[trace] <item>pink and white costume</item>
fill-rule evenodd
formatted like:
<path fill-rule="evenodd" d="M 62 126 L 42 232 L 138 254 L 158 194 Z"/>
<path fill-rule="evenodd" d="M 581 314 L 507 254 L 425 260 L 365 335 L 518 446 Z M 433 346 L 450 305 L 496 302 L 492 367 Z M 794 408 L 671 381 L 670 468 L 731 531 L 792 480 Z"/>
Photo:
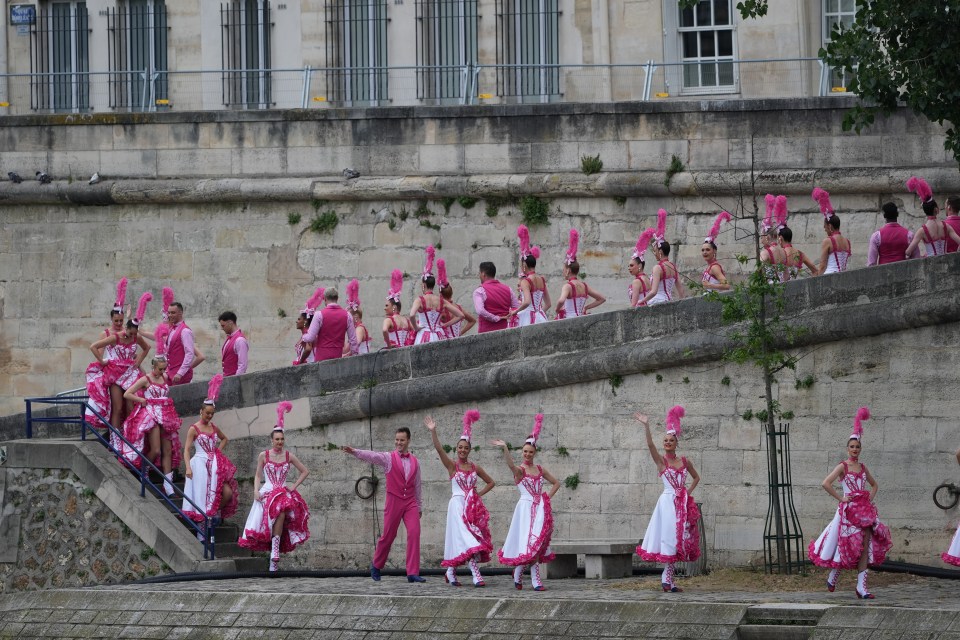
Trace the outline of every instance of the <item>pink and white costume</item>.
<path fill-rule="evenodd" d="M 265 459 L 263 468 L 264 482 L 259 489 L 262 500 L 253 502 L 244 527 L 243 533 L 238 541 L 239 546 L 256 551 L 271 551 L 273 523 L 281 513 L 286 512 L 280 542 L 279 551 L 287 553 L 309 539 L 309 508 L 298 491 L 287 489 L 285 485 L 290 467 L 290 453 L 285 451 L 285 458 L 281 461 L 270 460 L 271 449 L 265 450 Z"/>
<path fill-rule="evenodd" d="M 956 566 L 960 566 L 960 528 L 959 526 L 954 536 L 948 551 L 941 555 L 942 560 L 947 563 Z"/>
<path fill-rule="evenodd" d="M 384 521 L 383 532 L 377 543 L 372 563 L 375 568 L 382 569 L 385 565 L 402 520 L 407 534 L 406 559 L 405 563 L 407 576 L 419 576 L 420 560 L 420 513 L 422 509 L 421 480 L 420 468 L 417 458 L 411 453 L 401 454 L 397 451 L 387 452 L 378 452 L 356 449 L 353 454 L 359 459 L 372 464 L 384 471 L 386 478 L 386 498 L 384 508 Z"/>
<path fill-rule="evenodd" d="M 948 236 L 946 229 L 946 223 L 941 222 L 942 228 L 942 239 L 934 240 L 930 234 L 925 224 L 922 228 L 924 237 L 925 257 L 931 257 L 945 254 L 947 244 L 946 240 Z"/>
<path fill-rule="evenodd" d="M 103 348 L 103 359 L 107 362 L 104 366 L 97 362 L 91 363 L 86 370 L 86 385 L 89 407 L 86 411 L 85 420 L 92 426 L 99 428 L 106 428 L 90 409 L 94 409 L 102 416 L 109 419 L 112 403 L 110 393 L 110 387 L 115 384 L 126 390 L 143 375 L 140 369 L 136 365 L 137 343 L 123 344 L 119 342 Z M 117 334 L 118 338 L 124 334 Z M 118 428 L 122 425 L 114 425 Z"/>
<path fill-rule="evenodd" d="M 223 375 L 228 376 L 245 374 L 248 366 L 248 352 L 249 346 L 247 341 L 241 330 L 238 327 L 233 333 L 229 335 L 222 346 L 222 363 Z"/>
<path fill-rule="evenodd" d="M 203 521 L 203 515 L 211 517 L 219 515 L 225 520 L 237 512 L 239 489 L 235 477 L 237 468 L 219 448 L 220 441 L 214 426 L 214 433 L 207 434 L 200 431 L 200 422 L 192 426 L 198 431 L 194 441 L 195 451 L 189 462 L 193 477 L 186 477 L 184 492 L 186 497 L 206 513 L 201 515 L 187 500 L 183 500 L 183 513 L 194 521 Z M 222 489 L 224 484 L 231 487 L 233 491 L 230 502 L 221 505 Z"/>
<path fill-rule="evenodd" d="M 649 290 L 649 286 L 646 278 L 637 276 L 634 281 L 640 281 L 640 289 L 637 303 L 634 308 L 638 308 L 647 305 L 643 301 Z M 627 298 L 628 304 L 632 301 L 633 291 L 632 283 L 627 289 Z"/>
<path fill-rule="evenodd" d="M 179 431 L 182 421 L 177 414 L 172 399 L 168 397 L 169 387 L 166 383 L 156 384 L 151 381 L 143 391 L 143 396 L 147 401 L 146 405 L 137 404 L 131 414 L 124 423 L 123 428 L 124 437 L 131 443 L 137 452 L 143 452 L 145 436 L 157 425 L 161 430 L 162 438 L 170 441 L 172 448 L 172 469 L 179 468 L 183 448 L 179 439 Z M 139 468 L 140 460 L 135 451 L 130 450 L 124 443 L 121 453 L 131 465 Z"/>
<path fill-rule="evenodd" d="M 668 464 L 660 476 L 665 489 L 658 500 L 641 543 L 635 551 L 644 561 L 662 563 L 672 563 L 696 560 L 700 555 L 699 530 L 697 524 L 700 514 L 693 498 L 686 489 L 687 466 L 686 458 L 681 457 L 682 466 L 678 469 L 673 468 Z"/>
<path fill-rule="evenodd" d="M 719 267 L 722 275 L 726 277 L 723 269 L 719 262 L 714 261 L 706 266 L 701 278 L 701 282 L 707 284 L 712 284 L 716 285 L 722 283 L 712 275 L 711 270 L 713 266 Z"/>
<path fill-rule="evenodd" d="M 534 324 L 549 322 L 543 306 L 544 289 L 539 289 L 535 288 L 533 279 L 526 275 L 522 275 L 520 280 L 527 280 L 531 288 L 531 302 L 528 307 L 516 315 L 519 326 L 526 326 Z M 518 284 L 518 298 L 522 299 L 522 292 Z"/>
<path fill-rule="evenodd" d="M 440 565 L 447 567 L 456 567 L 462 565 L 475 558 L 479 562 L 489 562 L 492 550 L 492 539 L 489 527 L 489 512 L 475 489 L 478 479 L 474 464 L 467 470 L 462 470 L 456 462 L 456 471 L 451 480 L 452 496 L 448 504 L 444 552 L 444 559 Z"/>
<path fill-rule="evenodd" d="M 851 498 L 850 502 L 840 503 L 833 519 L 817 539 L 808 545 L 808 557 L 817 566 L 838 569 L 856 569 L 863 549 L 864 530 L 872 527 L 873 532 L 868 552 L 868 563 L 872 565 L 882 564 L 892 544 L 890 529 L 878 519 L 876 508 L 870 500 L 870 491 L 867 481 L 866 465 L 860 463 L 861 469 L 859 473 L 854 473 L 847 468 L 847 461 L 843 461 L 844 473 L 841 479 L 843 495 Z"/>
<path fill-rule="evenodd" d="M 167 338 L 165 353 L 167 354 L 168 364 L 167 376 L 171 383 L 176 375 L 180 375 L 181 379 L 176 384 L 186 384 L 192 381 L 193 375 L 192 363 L 195 357 L 194 336 L 192 330 L 182 321 L 173 326 Z"/>
<path fill-rule="evenodd" d="M 389 341 L 388 346 L 392 348 L 398 347 L 409 346 L 413 344 L 414 336 L 406 329 L 400 328 L 396 318 L 397 314 L 394 314 L 390 319 L 392 323 L 392 329 L 388 333 Z"/>
<path fill-rule="evenodd" d="M 424 296 L 419 296 L 420 308 L 417 313 L 417 324 L 419 328 L 416 334 L 414 341 L 416 345 L 440 341 L 446 339 L 446 331 L 441 327 L 442 321 L 442 309 L 433 310 L 427 308 L 426 301 Z"/>
<path fill-rule="evenodd" d="M 367 354 L 371 352 L 370 347 L 372 340 L 369 332 L 363 324 L 362 322 L 357 322 L 355 328 L 358 329 L 363 328 L 365 337 L 363 341 L 358 341 L 357 355 Z"/>
<path fill-rule="evenodd" d="M 517 567 L 544 562 L 549 562 L 555 558 L 555 554 L 549 549 L 554 526 L 550 498 L 543 488 L 543 477 L 542 468 L 538 465 L 538 476 L 529 476 L 524 469 L 524 476 L 516 485 L 520 494 L 504 544 L 497 554 L 500 564 Z"/>
<path fill-rule="evenodd" d="M 667 277 L 667 266 L 673 267 L 674 273 L 676 273 L 676 268 L 669 260 L 661 260 L 658 264 L 662 270 L 662 275 L 658 283 L 657 293 L 647 302 L 647 306 L 651 306 L 673 300 L 676 283 L 676 276 Z"/>
<path fill-rule="evenodd" d="M 585 307 L 587 302 L 588 296 L 585 288 L 582 296 L 578 296 L 575 284 L 580 281 L 576 278 L 570 278 L 568 281 L 572 291 L 571 296 L 564 300 L 564 306 L 556 316 L 556 320 L 579 316 L 586 315 Z"/>
<path fill-rule="evenodd" d="M 847 271 L 847 263 L 852 252 L 848 251 L 842 251 L 838 249 L 838 244 L 835 238 L 831 235 L 829 237 L 831 244 L 831 251 L 827 262 L 827 266 L 822 275 Z"/>
<path fill-rule="evenodd" d="M 462 328 L 465 321 L 466 320 L 462 319 L 446 327 L 445 331 L 448 339 L 459 337 L 461 334 Z M 443 323 L 450 320 L 449 315 L 445 312 L 441 318 Z M 462 305 L 456 304 L 454 305 L 463 313 Z"/>

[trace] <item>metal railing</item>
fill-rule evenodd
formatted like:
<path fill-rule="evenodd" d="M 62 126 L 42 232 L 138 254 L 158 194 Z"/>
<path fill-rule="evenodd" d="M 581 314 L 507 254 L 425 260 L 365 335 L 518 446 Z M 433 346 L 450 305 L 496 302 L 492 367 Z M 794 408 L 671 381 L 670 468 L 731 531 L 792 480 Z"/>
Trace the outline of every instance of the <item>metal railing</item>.
<path fill-rule="evenodd" d="M 87 396 L 71 395 L 79 390 L 71 390 L 52 397 L 37 397 L 24 399 L 26 419 L 25 438 L 32 439 L 34 423 L 75 424 L 81 426 L 81 440 L 85 440 L 88 431 L 113 454 L 117 456 L 119 464 L 132 471 L 140 481 L 140 496 L 146 498 L 146 487 L 150 487 L 153 493 L 163 500 L 186 525 L 201 537 L 204 550 L 204 559 L 215 559 L 214 519 L 209 516 L 176 485 L 171 485 L 176 495 L 193 507 L 195 512 L 203 515 L 203 522 L 197 522 L 192 519 L 170 498 L 162 488 L 149 479 L 151 470 L 162 476 L 164 472 L 137 450 L 129 440 L 93 407 L 89 405 Z M 78 416 L 33 416 L 33 404 L 53 406 L 76 406 L 79 411 Z M 118 440 L 135 452 L 140 463 L 139 468 L 127 462 L 125 457 L 114 445 Z M 84 419 L 87 411 L 93 414 L 102 424 L 106 425 L 110 437 L 105 437 Z"/>
<path fill-rule="evenodd" d="M 302 109 L 332 107 L 498 104 L 561 102 L 566 103 L 822 96 L 846 92 L 845 87 L 832 87 L 837 75 L 817 57 L 664 63 L 650 60 L 640 64 L 524 64 L 487 64 L 367 67 L 306 67 L 293 69 L 233 69 L 166 71 L 152 70 L 105 72 L 0 74 L 0 115 L 43 113 L 107 113 L 175 110 L 188 111 L 239 109 Z M 66 83 L 84 85 L 85 103 L 64 108 L 46 108 L 34 98 L 41 89 Z M 253 79 L 264 88 L 248 99 L 237 99 L 237 79 Z M 433 76 L 445 78 L 443 92 L 424 92 L 423 78 Z M 116 101 L 116 86 L 135 86 L 138 90 L 124 102 Z M 506 76 L 518 78 L 510 92 L 498 90 Z M 343 93 L 345 83 L 355 90 Z"/>

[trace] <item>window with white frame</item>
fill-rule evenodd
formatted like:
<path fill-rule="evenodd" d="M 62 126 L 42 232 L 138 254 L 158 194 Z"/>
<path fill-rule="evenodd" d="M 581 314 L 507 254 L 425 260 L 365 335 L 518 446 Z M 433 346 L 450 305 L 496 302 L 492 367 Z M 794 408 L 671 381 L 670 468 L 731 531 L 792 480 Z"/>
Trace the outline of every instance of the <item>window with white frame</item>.
<path fill-rule="evenodd" d="M 38 8 L 37 20 L 31 31 L 31 106 L 35 111 L 74 112 L 90 110 L 89 45 L 89 22 L 86 2 L 76 1 L 42 3 Z"/>
<path fill-rule="evenodd" d="M 389 98 L 389 85 L 387 35 L 388 16 L 386 0 L 326 0 L 325 7 L 326 35 L 327 99 L 333 102 L 351 105 L 377 105 Z"/>
<path fill-rule="evenodd" d="M 237 108 L 267 108 L 271 107 L 271 28 L 270 5 L 269 0 L 234 0 L 229 3 L 221 4 L 222 58 L 222 101 L 225 106 Z"/>
<path fill-rule="evenodd" d="M 466 93 L 473 67 L 477 64 L 478 49 L 477 42 L 477 0 L 416 0 L 417 38 L 417 90 L 419 99 L 434 99 L 441 103 L 445 100 L 462 98 Z"/>
<path fill-rule="evenodd" d="M 733 62 L 735 49 L 732 4 L 732 0 L 702 0 L 692 7 L 684 8 L 678 6 L 678 30 L 680 57 L 682 64 L 682 88 L 685 93 L 706 93 L 729 92 L 736 90 L 736 70 Z"/>
<path fill-rule="evenodd" d="M 822 43 L 826 46 L 831 40 L 831 35 L 835 28 L 844 29 L 848 28 L 854 24 L 856 13 L 856 0 L 822 0 L 822 10 L 823 14 L 822 27 Z M 846 89 L 851 79 L 850 75 L 842 69 L 829 68 L 829 74 L 826 80 L 827 86 L 822 88 L 826 91 Z"/>
<path fill-rule="evenodd" d="M 497 95 L 507 97 L 518 97 L 521 101 L 530 100 L 545 101 L 560 95 L 559 46 L 559 12 L 558 0 L 497 0 Z"/>
<path fill-rule="evenodd" d="M 127 0 L 116 7 L 107 10 L 108 28 L 108 56 L 110 73 L 110 108 L 137 111 L 154 110 L 158 100 L 168 99 L 167 26 L 167 16 L 165 0 Z"/>

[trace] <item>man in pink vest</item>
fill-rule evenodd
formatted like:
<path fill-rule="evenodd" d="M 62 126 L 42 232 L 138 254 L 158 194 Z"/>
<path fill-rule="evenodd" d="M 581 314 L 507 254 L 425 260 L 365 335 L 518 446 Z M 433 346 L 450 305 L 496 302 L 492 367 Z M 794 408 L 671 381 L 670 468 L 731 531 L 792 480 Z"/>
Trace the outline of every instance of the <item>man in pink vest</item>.
<path fill-rule="evenodd" d="M 946 215 L 944 222 L 951 227 L 960 235 L 960 197 L 954 196 L 947 198 L 945 205 Z M 948 234 L 946 238 L 946 252 L 950 253 L 958 251 L 958 246 Z"/>
<path fill-rule="evenodd" d="M 247 372 L 248 360 L 248 343 L 242 332 L 237 325 L 237 315 L 231 311 L 221 313 L 218 319 L 221 327 L 227 337 L 222 347 L 222 367 L 224 376 L 242 375 Z"/>
<path fill-rule="evenodd" d="M 380 468 L 386 475 L 386 494 L 383 533 L 377 542 L 371 568 L 371 576 L 374 581 L 381 581 L 381 570 L 385 565 L 402 519 L 407 535 L 406 560 L 406 570 L 408 582 L 426 582 L 419 574 L 420 560 L 420 518 L 422 514 L 421 477 L 418 460 L 409 450 L 411 434 L 409 428 L 401 427 L 395 433 L 395 450 L 391 452 L 378 452 L 357 449 L 347 446 L 342 447 L 343 451 Z"/>
<path fill-rule="evenodd" d="M 167 322 L 172 327 L 167 339 L 167 375 L 171 385 L 185 384 L 191 382 L 193 375 L 192 371 L 196 357 L 196 350 L 193 332 L 183 321 L 184 306 L 178 302 L 172 302 L 168 310 L 168 317 Z"/>
<path fill-rule="evenodd" d="M 496 278 L 496 268 L 493 262 L 482 262 L 479 266 L 479 276 L 481 284 L 473 293 L 474 306 L 479 318 L 478 333 L 482 333 L 504 329 L 508 328 L 508 321 L 515 313 L 520 304 L 519 300 L 514 290 L 500 282 Z"/>
<path fill-rule="evenodd" d="M 873 266 L 906 260 L 906 253 L 914 234 L 897 223 L 899 213 L 896 204 L 889 202 L 882 206 L 883 216 L 887 223 L 872 235 L 869 242 L 867 266 Z M 909 258 L 918 258 L 920 254 L 918 246 L 911 254 Z"/>
<path fill-rule="evenodd" d="M 306 362 L 317 362 L 342 357 L 345 337 L 349 343 L 351 354 L 356 355 L 358 350 L 358 343 L 354 324 L 351 314 L 337 304 L 339 294 L 335 288 L 329 288 L 324 291 L 325 308 L 315 312 L 307 333 L 302 336 L 302 342 L 313 345 Z"/>

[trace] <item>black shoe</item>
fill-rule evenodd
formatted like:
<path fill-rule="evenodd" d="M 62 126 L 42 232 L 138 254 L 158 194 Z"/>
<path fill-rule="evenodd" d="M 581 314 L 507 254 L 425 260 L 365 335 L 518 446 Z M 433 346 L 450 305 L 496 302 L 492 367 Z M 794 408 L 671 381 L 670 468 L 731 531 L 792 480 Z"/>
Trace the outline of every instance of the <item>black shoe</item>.
<path fill-rule="evenodd" d="M 418 575 L 408 575 L 407 578 L 408 582 L 413 583 L 421 583 L 426 582 L 426 579 Z"/>

